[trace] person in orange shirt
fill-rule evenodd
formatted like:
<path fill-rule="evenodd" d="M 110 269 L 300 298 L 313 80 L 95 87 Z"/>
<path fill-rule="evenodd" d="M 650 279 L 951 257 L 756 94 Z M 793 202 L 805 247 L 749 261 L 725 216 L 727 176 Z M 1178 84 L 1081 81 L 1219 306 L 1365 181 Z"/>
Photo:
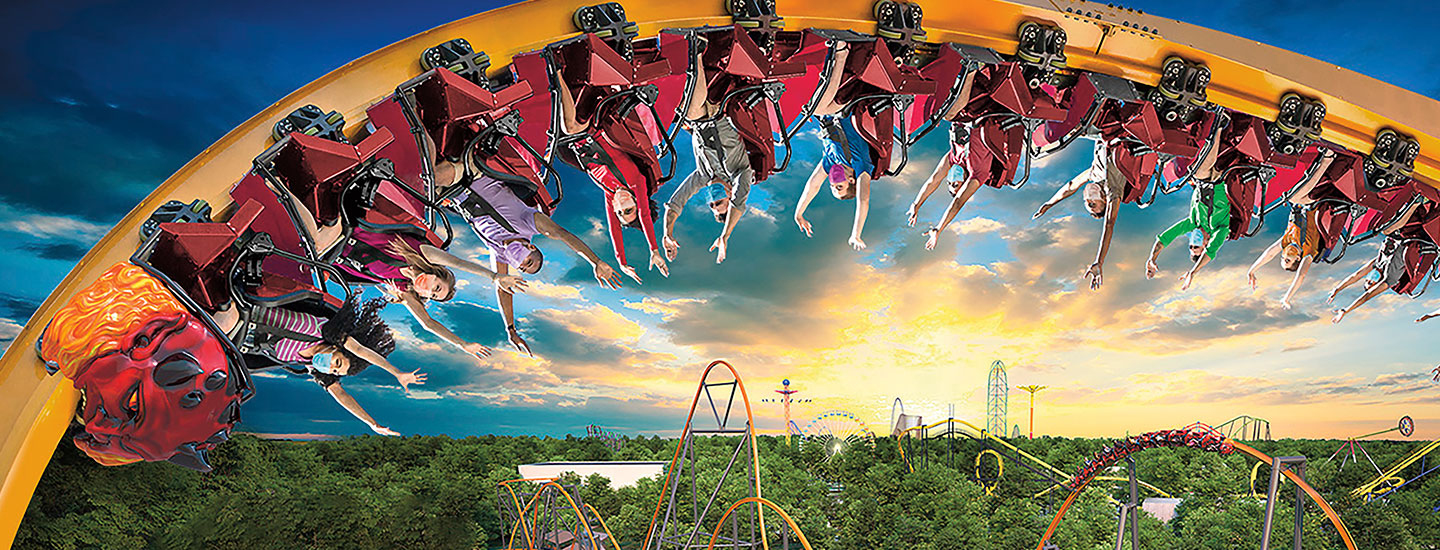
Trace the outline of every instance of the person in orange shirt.
<path fill-rule="evenodd" d="M 1324 258 L 1330 251 L 1325 247 L 1318 221 L 1318 213 L 1313 206 L 1315 200 L 1310 196 L 1310 192 L 1321 178 L 1335 158 L 1335 152 L 1326 149 L 1311 176 L 1292 193 L 1291 201 L 1294 206 L 1284 234 L 1264 251 L 1251 266 L 1247 274 L 1248 281 L 1253 289 L 1258 287 L 1257 270 L 1278 255 L 1282 268 L 1286 271 L 1295 273 L 1290 286 L 1280 303 L 1285 309 L 1290 309 L 1293 297 L 1307 275 L 1314 262 Z"/>

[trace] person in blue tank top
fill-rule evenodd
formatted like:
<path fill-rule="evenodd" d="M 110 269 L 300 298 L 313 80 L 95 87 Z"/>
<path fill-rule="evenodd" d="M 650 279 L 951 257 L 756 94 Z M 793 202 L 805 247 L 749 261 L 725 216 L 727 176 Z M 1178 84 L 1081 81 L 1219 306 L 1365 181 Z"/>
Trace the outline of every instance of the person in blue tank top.
<path fill-rule="evenodd" d="M 870 187 L 875 166 L 868 145 L 847 117 L 839 115 L 845 106 L 836 102 L 836 95 L 849 52 L 848 46 L 843 42 L 838 46 L 828 85 L 822 92 L 815 111 L 822 128 L 823 147 L 821 160 L 811 174 L 797 205 L 794 221 L 807 236 L 813 236 L 813 228 L 804 215 L 810 204 L 818 194 L 821 186 L 827 182 L 834 197 L 840 200 L 856 200 L 856 210 L 849 243 L 856 251 L 867 248 L 861 236 L 869 209 Z"/>

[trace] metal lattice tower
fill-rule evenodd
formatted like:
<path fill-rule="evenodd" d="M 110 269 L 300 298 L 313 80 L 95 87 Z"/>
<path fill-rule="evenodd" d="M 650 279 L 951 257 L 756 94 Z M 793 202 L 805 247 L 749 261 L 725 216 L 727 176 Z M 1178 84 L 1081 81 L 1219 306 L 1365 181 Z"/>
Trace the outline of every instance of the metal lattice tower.
<path fill-rule="evenodd" d="M 1007 420 L 1009 386 L 1005 366 L 1002 361 L 997 360 L 992 363 L 989 373 L 987 387 L 987 423 L 986 428 L 987 432 L 1003 437 L 1009 431 L 1005 427 Z"/>

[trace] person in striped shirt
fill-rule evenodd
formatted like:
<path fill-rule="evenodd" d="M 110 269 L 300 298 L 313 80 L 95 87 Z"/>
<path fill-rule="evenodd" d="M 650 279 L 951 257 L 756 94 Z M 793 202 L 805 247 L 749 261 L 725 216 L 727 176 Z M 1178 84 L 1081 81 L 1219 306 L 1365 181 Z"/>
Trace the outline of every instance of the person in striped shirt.
<path fill-rule="evenodd" d="M 335 401 L 379 435 L 396 435 L 400 433 L 378 423 L 341 385 L 342 378 L 357 375 L 373 364 L 392 374 L 405 392 L 411 384 L 423 384 L 427 376 L 418 370 L 405 372 L 389 362 L 387 357 L 396 349 L 390 327 L 379 317 L 379 311 L 389 302 L 376 298 L 357 305 L 355 300 L 347 301 L 341 309 L 328 319 L 310 314 L 283 308 L 266 308 L 257 315 L 251 330 L 256 352 L 280 363 L 305 368 L 309 375 L 329 393 Z M 242 323 L 236 308 L 227 306 L 212 317 L 227 334 L 233 334 Z"/>

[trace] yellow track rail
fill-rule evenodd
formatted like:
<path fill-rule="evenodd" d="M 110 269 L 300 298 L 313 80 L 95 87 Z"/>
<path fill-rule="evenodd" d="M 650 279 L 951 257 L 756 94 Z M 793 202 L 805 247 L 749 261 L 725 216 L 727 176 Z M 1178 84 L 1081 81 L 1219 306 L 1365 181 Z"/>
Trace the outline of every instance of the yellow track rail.
<path fill-rule="evenodd" d="M 419 72 L 417 60 L 424 48 L 463 36 L 501 67 L 515 55 L 575 34 L 570 18 L 575 9 L 595 0 L 530 0 L 449 23 L 407 38 L 351 62 L 293 92 L 220 138 L 156 188 L 98 243 L 43 302 L 0 361 L 0 479 L 0 546 L 9 547 L 34 489 L 74 409 L 77 393 L 58 376 L 46 376 L 34 352 L 34 342 L 57 309 L 114 263 L 125 261 L 138 244 L 137 230 L 148 214 L 166 201 L 204 199 L 219 209 L 228 204 L 227 188 L 250 168 L 251 159 L 269 145 L 271 125 L 294 109 L 311 103 L 342 112 L 349 121 L 363 121 L 364 109 Z M 1150 15 L 1074 0 L 977 0 L 954 2 L 922 1 L 931 42 L 954 41 L 989 47 L 1008 53 L 1014 50 L 1016 28 L 1025 20 L 1046 20 L 1066 28 L 1070 66 L 1155 84 L 1163 58 L 1175 54 L 1206 63 L 1213 73 L 1208 97 L 1218 104 L 1269 119 L 1276 114 L 1279 97 L 1290 90 L 1322 100 L 1327 108 L 1323 137 L 1366 154 L 1377 131 L 1388 127 L 1415 137 L 1422 147 L 1415 171 L 1416 177 L 1433 186 L 1440 181 L 1440 104 L 1417 94 L 1323 62 L 1241 38 Z M 664 28 L 730 24 L 720 1 L 625 0 L 626 12 L 644 37 L 654 35 Z M 778 0 L 777 10 L 791 28 L 821 27 L 873 32 L 872 0 Z"/>
<path fill-rule="evenodd" d="M 1383 484 L 1393 479 L 1399 478 L 1399 473 L 1422 458 L 1440 448 L 1440 439 L 1425 444 L 1397 462 L 1376 478 L 1352 491 L 1350 495 L 1357 498 L 1373 493 Z"/>

